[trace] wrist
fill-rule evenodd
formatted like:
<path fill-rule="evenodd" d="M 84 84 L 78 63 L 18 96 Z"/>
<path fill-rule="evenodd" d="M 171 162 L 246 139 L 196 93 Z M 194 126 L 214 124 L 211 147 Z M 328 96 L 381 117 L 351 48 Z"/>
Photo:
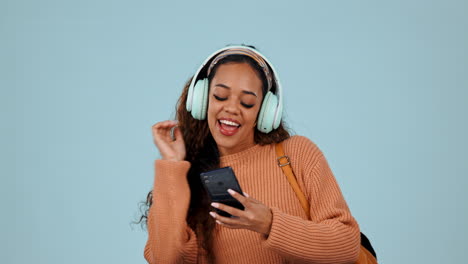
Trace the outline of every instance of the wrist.
<path fill-rule="evenodd" d="M 163 155 L 162 160 L 172 161 L 176 161 L 176 162 L 185 160 L 174 156 L 168 156 L 164 157 Z"/>
<path fill-rule="evenodd" d="M 267 237 L 269 236 L 271 230 L 273 214 L 272 215 L 272 210 L 269 208 L 267 220 L 265 226 L 266 226 L 265 231 L 265 232 L 262 233 Z"/>

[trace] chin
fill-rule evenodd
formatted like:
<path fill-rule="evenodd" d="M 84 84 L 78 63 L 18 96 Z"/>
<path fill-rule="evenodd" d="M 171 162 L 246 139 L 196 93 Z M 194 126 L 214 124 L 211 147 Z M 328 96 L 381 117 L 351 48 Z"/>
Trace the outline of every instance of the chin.
<path fill-rule="evenodd" d="M 227 138 L 221 135 L 215 135 L 213 137 L 219 149 L 219 147 L 221 147 L 226 149 L 230 149 L 240 144 L 239 140 L 238 140 L 234 138 Z"/>
<path fill-rule="evenodd" d="M 242 150 L 250 145 L 250 141 L 253 141 L 253 132 L 248 131 L 244 130 L 250 125 L 241 125 L 237 131 L 233 131 L 232 129 L 224 129 L 219 126 L 221 126 L 220 121 L 216 120 L 213 125 L 210 126 L 210 131 L 217 145 L 219 151 L 221 155 L 229 153 L 234 153 L 238 151 L 242 151 Z"/>

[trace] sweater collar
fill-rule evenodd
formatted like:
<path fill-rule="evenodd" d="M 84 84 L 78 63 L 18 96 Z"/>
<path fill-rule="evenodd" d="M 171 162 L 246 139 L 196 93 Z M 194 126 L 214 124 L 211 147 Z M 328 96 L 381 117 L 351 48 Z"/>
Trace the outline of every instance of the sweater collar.
<path fill-rule="evenodd" d="M 252 156 L 262 148 L 262 146 L 258 144 L 256 144 L 246 149 L 239 152 L 223 156 L 220 157 L 220 165 L 223 166 L 227 166 L 235 163 L 242 162 L 246 162 L 252 159 Z"/>

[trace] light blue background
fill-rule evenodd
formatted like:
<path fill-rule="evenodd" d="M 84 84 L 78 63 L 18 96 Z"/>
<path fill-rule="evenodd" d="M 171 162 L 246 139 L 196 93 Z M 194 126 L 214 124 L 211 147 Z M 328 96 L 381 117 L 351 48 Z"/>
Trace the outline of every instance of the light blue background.
<path fill-rule="evenodd" d="M 377 251 L 381 263 L 465 263 L 468 240 L 467 161 L 468 67 L 468 5 L 466 1 L 179 1 L 40 1 L 2 0 L 0 4 L 1 172 L 0 263 L 144 263 L 143 250 L 147 235 L 139 226 L 129 224 L 139 216 L 138 203 L 144 200 L 153 183 L 153 162 L 159 155 L 150 135 L 153 123 L 171 118 L 182 86 L 208 54 L 230 43 L 245 43 L 254 45 L 274 63 L 284 86 L 286 120 L 295 133 L 309 137 L 322 149 L 363 232 L 367 234 Z"/>

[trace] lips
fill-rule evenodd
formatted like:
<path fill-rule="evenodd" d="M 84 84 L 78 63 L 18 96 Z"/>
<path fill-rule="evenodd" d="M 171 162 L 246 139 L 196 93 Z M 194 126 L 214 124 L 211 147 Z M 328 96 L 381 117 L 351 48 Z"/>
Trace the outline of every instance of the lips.
<path fill-rule="evenodd" d="M 220 118 L 216 123 L 216 127 L 219 129 L 220 133 L 224 135 L 225 136 L 232 136 L 236 134 L 239 130 L 241 126 L 238 121 L 232 119 L 226 118 Z"/>

